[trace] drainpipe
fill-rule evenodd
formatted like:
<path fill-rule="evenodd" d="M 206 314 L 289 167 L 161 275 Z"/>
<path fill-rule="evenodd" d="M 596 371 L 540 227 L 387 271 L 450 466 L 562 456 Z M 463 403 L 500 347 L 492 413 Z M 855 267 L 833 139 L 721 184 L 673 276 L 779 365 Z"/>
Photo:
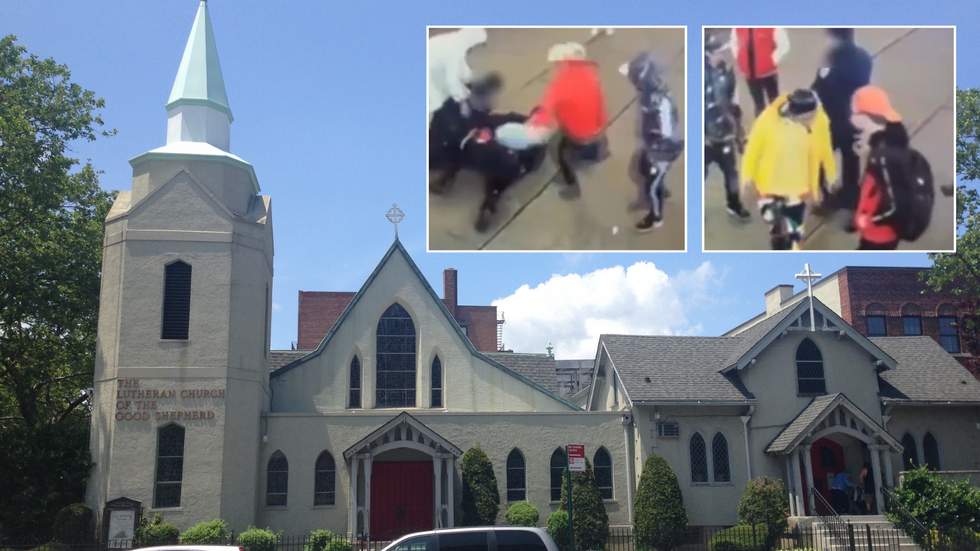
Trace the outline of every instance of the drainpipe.
<path fill-rule="evenodd" d="M 746 415 L 740 416 L 743 426 L 744 446 L 746 458 L 746 464 L 748 481 L 752 479 L 751 462 L 749 444 L 749 433 L 748 424 L 755 410 L 755 405 L 750 405 Z"/>
<path fill-rule="evenodd" d="M 624 450 L 626 457 L 627 488 L 628 508 L 628 519 L 631 526 L 633 523 L 633 486 L 634 480 L 632 472 L 633 463 L 635 459 L 632 449 L 631 443 L 631 430 L 633 426 L 633 416 L 631 410 L 623 413 L 622 419 L 624 434 Z"/>

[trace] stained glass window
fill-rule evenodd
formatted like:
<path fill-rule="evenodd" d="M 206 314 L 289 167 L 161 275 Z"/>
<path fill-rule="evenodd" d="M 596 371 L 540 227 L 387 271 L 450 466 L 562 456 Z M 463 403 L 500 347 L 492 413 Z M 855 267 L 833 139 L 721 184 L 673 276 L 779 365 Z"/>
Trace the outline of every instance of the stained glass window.
<path fill-rule="evenodd" d="M 901 443 L 904 449 L 902 464 L 903 470 L 917 468 L 919 465 L 917 447 L 915 439 L 910 433 L 906 433 L 903 437 Z"/>
<path fill-rule="evenodd" d="M 327 451 L 323 451 L 317 459 L 315 466 L 315 484 L 314 505 L 335 505 L 335 497 L 336 473 L 335 462 L 331 454 Z"/>
<path fill-rule="evenodd" d="M 158 508 L 179 507 L 181 498 L 182 475 L 184 448 L 185 431 L 183 427 L 173 424 L 169 424 L 158 429 L 158 438 L 156 476 L 154 507 Z"/>
<path fill-rule="evenodd" d="M 433 361 L 431 371 L 431 407 L 436 408 L 442 408 L 442 368 L 440 360 L 437 356 Z"/>
<path fill-rule="evenodd" d="M 349 408 L 356 409 L 361 408 L 361 368 L 359 360 L 357 356 L 354 356 L 350 365 L 350 379 L 349 402 Z"/>
<path fill-rule="evenodd" d="M 287 505 L 288 478 L 288 462 L 284 454 L 280 451 L 276 451 L 269 460 L 267 471 L 267 493 L 266 506 L 270 507 Z"/>
<path fill-rule="evenodd" d="M 599 448 L 595 454 L 593 466 L 595 479 L 602 499 L 609 500 L 613 499 L 613 475 L 611 458 L 608 452 L 603 448 Z"/>
<path fill-rule="evenodd" d="M 727 482 L 731 482 L 731 470 L 728 443 L 727 439 L 722 433 L 718 432 L 714 436 L 712 440 L 712 453 L 713 481 L 717 483 Z"/>
<path fill-rule="evenodd" d="M 416 407 L 416 335 L 413 321 L 405 309 L 395 302 L 384 312 L 377 326 L 376 407 L 385 408 Z"/>
<path fill-rule="evenodd" d="M 700 433 L 696 433 L 692 436 L 689 447 L 691 468 L 692 483 L 708 483 L 708 472 L 706 443 Z"/>
<path fill-rule="evenodd" d="M 508 456 L 506 465 L 507 477 L 507 498 L 508 502 L 513 502 L 525 500 L 526 494 L 525 460 L 520 451 L 515 448 Z"/>
<path fill-rule="evenodd" d="M 561 498 L 561 489 L 565 475 L 566 463 L 566 457 L 563 449 L 556 449 L 551 456 L 550 468 L 551 476 L 550 493 L 551 491 L 551 501 L 558 502 Z"/>
<path fill-rule="evenodd" d="M 922 445 L 923 449 L 923 458 L 928 469 L 931 470 L 941 470 L 941 460 L 938 442 L 933 434 L 930 432 L 923 437 Z"/>
<path fill-rule="evenodd" d="M 822 356 L 819 350 L 812 340 L 805 338 L 798 347 L 796 354 L 796 363 L 798 386 L 798 394 L 805 395 L 817 395 L 826 394 L 826 384 Z"/>

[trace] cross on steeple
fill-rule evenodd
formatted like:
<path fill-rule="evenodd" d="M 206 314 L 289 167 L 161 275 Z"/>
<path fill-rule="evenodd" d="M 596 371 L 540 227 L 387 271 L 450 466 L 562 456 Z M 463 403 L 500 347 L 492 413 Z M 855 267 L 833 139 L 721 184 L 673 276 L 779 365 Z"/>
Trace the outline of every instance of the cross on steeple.
<path fill-rule="evenodd" d="M 819 279 L 823 276 L 810 270 L 810 265 L 806 262 L 804 271 L 794 277 L 798 279 L 806 280 L 810 309 L 811 331 L 815 331 L 815 319 L 813 305 L 812 281 Z"/>
<path fill-rule="evenodd" d="M 551 342 L 549 342 L 547 347 L 546 348 L 548 356 L 553 356 L 553 351 L 554 347 L 553 347 Z"/>
<path fill-rule="evenodd" d="M 392 208 L 387 211 L 386 218 L 394 225 L 395 235 L 395 239 L 398 239 L 397 225 L 404 217 L 403 211 L 397 207 L 397 204 L 393 203 Z"/>

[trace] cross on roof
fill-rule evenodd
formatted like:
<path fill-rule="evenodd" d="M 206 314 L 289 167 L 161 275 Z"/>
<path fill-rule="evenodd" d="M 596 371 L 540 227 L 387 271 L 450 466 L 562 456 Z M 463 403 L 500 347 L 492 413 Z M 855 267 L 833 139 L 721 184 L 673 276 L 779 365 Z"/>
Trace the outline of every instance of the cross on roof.
<path fill-rule="evenodd" d="M 811 331 L 815 331 L 815 319 L 813 305 L 812 282 L 822 277 L 822 275 L 811 271 L 809 264 L 807 262 L 805 265 L 804 271 L 794 277 L 806 281 L 810 309 Z"/>
<path fill-rule="evenodd" d="M 397 207 L 397 204 L 393 203 L 392 208 L 387 211 L 386 217 L 388 221 L 394 224 L 395 238 L 398 239 L 397 225 L 404 218 L 404 214 L 402 210 Z"/>

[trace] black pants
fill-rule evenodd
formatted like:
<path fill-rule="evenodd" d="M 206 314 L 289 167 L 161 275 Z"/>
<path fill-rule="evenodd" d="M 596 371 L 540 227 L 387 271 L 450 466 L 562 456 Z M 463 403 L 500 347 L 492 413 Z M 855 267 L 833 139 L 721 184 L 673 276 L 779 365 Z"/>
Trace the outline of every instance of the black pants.
<path fill-rule="evenodd" d="M 847 514 L 847 497 L 844 490 L 833 488 L 832 491 L 832 505 L 835 511 L 839 514 Z"/>
<path fill-rule="evenodd" d="M 898 245 L 898 240 L 887 243 L 879 243 L 865 240 L 861 238 L 858 250 L 896 250 Z"/>
<path fill-rule="evenodd" d="M 603 161 L 609 154 L 604 135 L 588 143 L 580 143 L 562 134 L 557 147 L 557 163 L 562 177 L 567 185 L 577 185 L 578 183 L 574 167 L 579 164 L 586 163 L 597 163 Z"/>
<path fill-rule="evenodd" d="M 646 153 L 640 155 L 639 162 L 639 170 L 640 174 L 643 179 L 645 198 L 655 219 L 660 220 L 663 216 L 663 207 L 665 196 L 665 178 L 670 167 L 670 163 L 654 163 Z"/>
<path fill-rule="evenodd" d="M 747 84 L 755 107 L 756 117 L 760 116 L 767 104 L 773 102 L 779 95 L 778 74 L 774 73 L 771 75 L 753 80 L 747 80 Z"/>
<path fill-rule="evenodd" d="M 704 153 L 704 160 L 705 178 L 707 178 L 711 165 L 716 164 L 723 173 L 725 189 L 730 207 L 733 200 L 737 201 L 739 191 L 738 176 L 738 165 L 736 153 L 736 145 L 733 141 L 728 143 L 706 143 Z"/>
<path fill-rule="evenodd" d="M 860 160 L 858 155 L 854 150 L 855 139 L 852 133 L 850 136 L 834 136 L 833 141 L 833 148 L 841 153 L 841 168 L 840 172 L 841 186 L 837 193 L 836 208 L 852 211 L 856 209 L 859 197 L 860 183 Z"/>

